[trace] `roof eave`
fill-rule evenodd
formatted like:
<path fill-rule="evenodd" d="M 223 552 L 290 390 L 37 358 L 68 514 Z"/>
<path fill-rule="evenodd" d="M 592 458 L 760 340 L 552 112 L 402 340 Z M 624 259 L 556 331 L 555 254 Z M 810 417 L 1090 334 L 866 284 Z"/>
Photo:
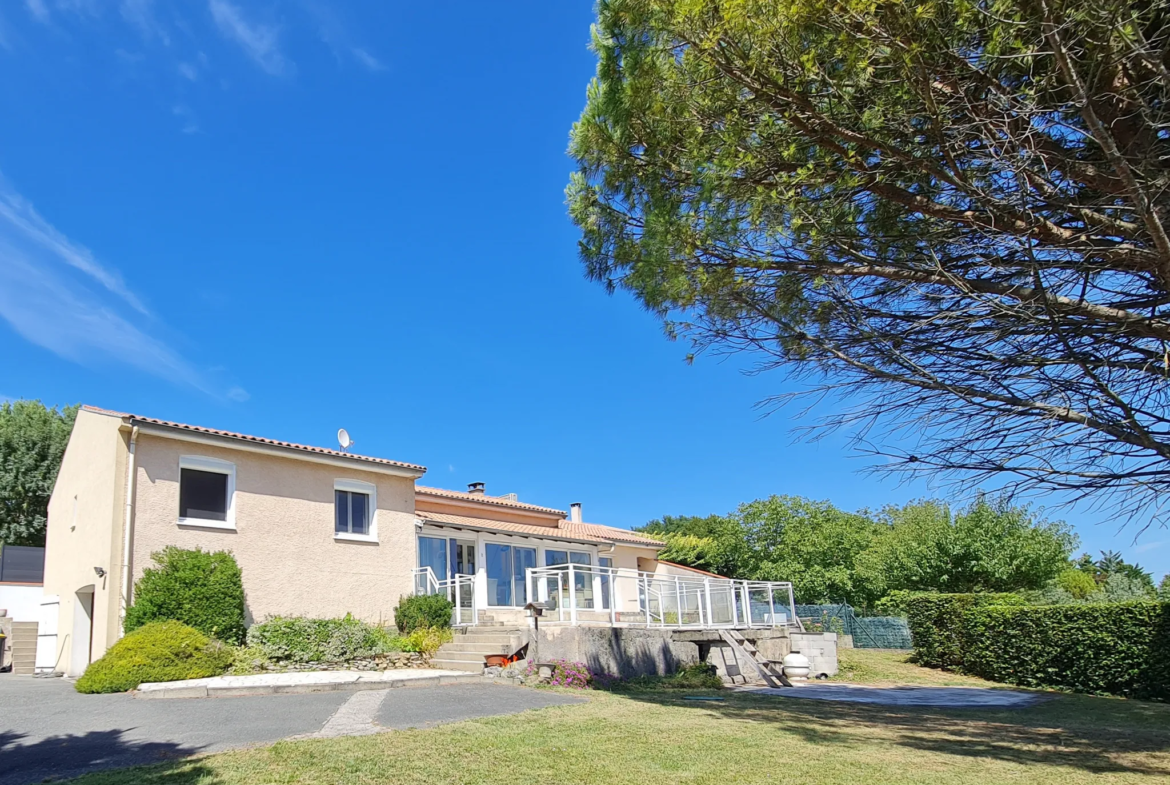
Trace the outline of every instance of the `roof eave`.
<path fill-rule="evenodd" d="M 368 460 L 361 457 L 323 454 L 288 446 L 262 443 L 227 434 L 211 434 L 176 426 L 161 424 L 129 415 L 123 418 L 125 422 L 138 428 L 140 432 L 193 443 L 223 446 L 227 443 L 234 449 L 316 463 L 361 470 L 414 480 L 424 475 L 426 471 L 425 467 L 400 466 Z"/>
<path fill-rule="evenodd" d="M 560 542 L 591 546 L 602 546 L 615 544 L 609 541 L 587 540 L 565 536 L 557 533 L 541 534 L 515 531 L 506 529 L 495 528 L 488 525 L 459 523 L 431 519 L 426 517 L 426 512 L 416 512 L 415 515 L 431 526 L 489 533 L 521 538 L 554 540 Z"/>

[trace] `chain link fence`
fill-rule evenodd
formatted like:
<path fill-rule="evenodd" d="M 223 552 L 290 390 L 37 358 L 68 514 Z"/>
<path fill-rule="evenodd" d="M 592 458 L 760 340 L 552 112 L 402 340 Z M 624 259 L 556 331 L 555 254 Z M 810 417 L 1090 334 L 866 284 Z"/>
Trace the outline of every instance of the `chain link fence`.
<path fill-rule="evenodd" d="M 912 645 L 907 620 L 902 617 L 876 616 L 859 616 L 851 605 L 845 604 L 796 605 L 796 613 L 808 630 L 833 632 L 852 636 L 854 648 L 911 649 Z"/>

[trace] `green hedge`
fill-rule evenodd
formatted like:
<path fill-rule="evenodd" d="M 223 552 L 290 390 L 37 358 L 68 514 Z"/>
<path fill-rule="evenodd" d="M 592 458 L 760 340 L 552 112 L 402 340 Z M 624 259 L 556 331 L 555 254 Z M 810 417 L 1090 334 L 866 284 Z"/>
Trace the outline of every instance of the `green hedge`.
<path fill-rule="evenodd" d="M 340 619 L 317 619 L 301 617 L 276 617 L 252 626 L 247 633 L 248 646 L 258 647 L 266 658 L 279 662 L 347 662 L 356 658 L 372 656 L 402 649 L 402 643 L 384 630 L 348 616 Z"/>
<path fill-rule="evenodd" d="M 174 620 L 148 624 L 128 634 L 112 646 L 103 657 L 90 664 L 74 687 L 81 693 L 100 693 L 123 692 L 137 688 L 141 683 L 173 681 L 216 676 L 225 672 L 233 661 L 232 650 L 195 629 Z"/>
<path fill-rule="evenodd" d="M 961 669 L 963 662 L 963 637 L 965 629 L 964 616 L 967 611 L 979 607 L 1002 605 L 1007 606 L 1022 606 L 1025 601 L 1018 595 L 1007 593 L 984 593 L 980 594 L 918 594 L 905 598 L 902 603 L 906 615 L 917 662 L 923 666 L 947 669 Z"/>
<path fill-rule="evenodd" d="M 408 634 L 418 629 L 431 628 L 449 628 L 452 623 L 453 604 L 443 595 L 410 595 L 401 598 L 395 610 L 395 622 L 400 632 Z"/>
<path fill-rule="evenodd" d="M 1103 693 L 1146 699 L 1170 700 L 1170 604 L 1145 601 L 1127 603 L 1033 607 L 979 607 L 966 614 L 965 650 L 961 667 L 965 672 L 994 681 L 1030 687 L 1056 687 L 1080 692 Z"/>
<path fill-rule="evenodd" d="M 1015 595 L 934 595 L 916 597 L 907 602 L 907 613 L 918 664 L 958 671 L 997 682 L 1032 687 L 1051 687 L 1089 693 L 1104 693 L 1144 699 L 1170 700 L 1170 603 L 1140 602 L 1039 606 L 1020 605 Z"/>
<path fill-rule="evenodd" d="M 126 610 L 125 631 L 130 632 L 152 622 L 171 620 L 179 621 L 231 645 L 242 643 L 245 635 L 245 604 L 241 572 L 233 556 L 227 552 L 207 552 L 200 549 L 188 550 L 170 546 L 151 555 L 157 566 L 146 569 L 134 588 L 134 604 Z"/>

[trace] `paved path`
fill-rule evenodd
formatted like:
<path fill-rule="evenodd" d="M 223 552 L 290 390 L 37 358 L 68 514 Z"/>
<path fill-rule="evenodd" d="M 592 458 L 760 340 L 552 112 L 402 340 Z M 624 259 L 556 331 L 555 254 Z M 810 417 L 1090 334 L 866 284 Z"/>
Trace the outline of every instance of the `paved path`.
<path fill-rule="evenodd" d="M 40 679 L 4 674 L 0 676 L 0 785 L 27 785 L 51 778 L 76 776 L 95 769 L 123 767 L 272 742 L 291 737 L 367 733 L 396 728 L 416 727 L 575 702 L 579 699 L 522 688 L 484 683 L 399 689 L 177 700 L 141 701 L 127 695 L 81 695 L 74 691 L 72 682 L 61 679 Z"/>
<path fill-rule="evenodd" d="M 1043 696 L 1033 693 L 1004 689 L 994 689 L 971 687 L 929 687 L 913 686 L 891 687 L 872 687 L 843 684 L 816 684 L 810 683 L 791 688 L 769 688 L 743 687 L 737 689 L 789 698 L 862 703 L 897 706 L 927 706 L 947 708 L 997 708 L 1026 706 L 1036 702 Z"/>

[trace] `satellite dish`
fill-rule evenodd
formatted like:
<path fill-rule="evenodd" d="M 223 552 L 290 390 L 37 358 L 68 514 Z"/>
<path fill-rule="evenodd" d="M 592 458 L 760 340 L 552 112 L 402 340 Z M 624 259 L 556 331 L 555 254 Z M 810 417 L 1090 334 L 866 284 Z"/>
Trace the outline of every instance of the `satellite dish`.
<path fill-rule="evenodd" d="M 343 428 L 338 430 L 337 436 L 341 451 L 346 452 L 354 443 L 350 437 L 347 430 Z"/>

